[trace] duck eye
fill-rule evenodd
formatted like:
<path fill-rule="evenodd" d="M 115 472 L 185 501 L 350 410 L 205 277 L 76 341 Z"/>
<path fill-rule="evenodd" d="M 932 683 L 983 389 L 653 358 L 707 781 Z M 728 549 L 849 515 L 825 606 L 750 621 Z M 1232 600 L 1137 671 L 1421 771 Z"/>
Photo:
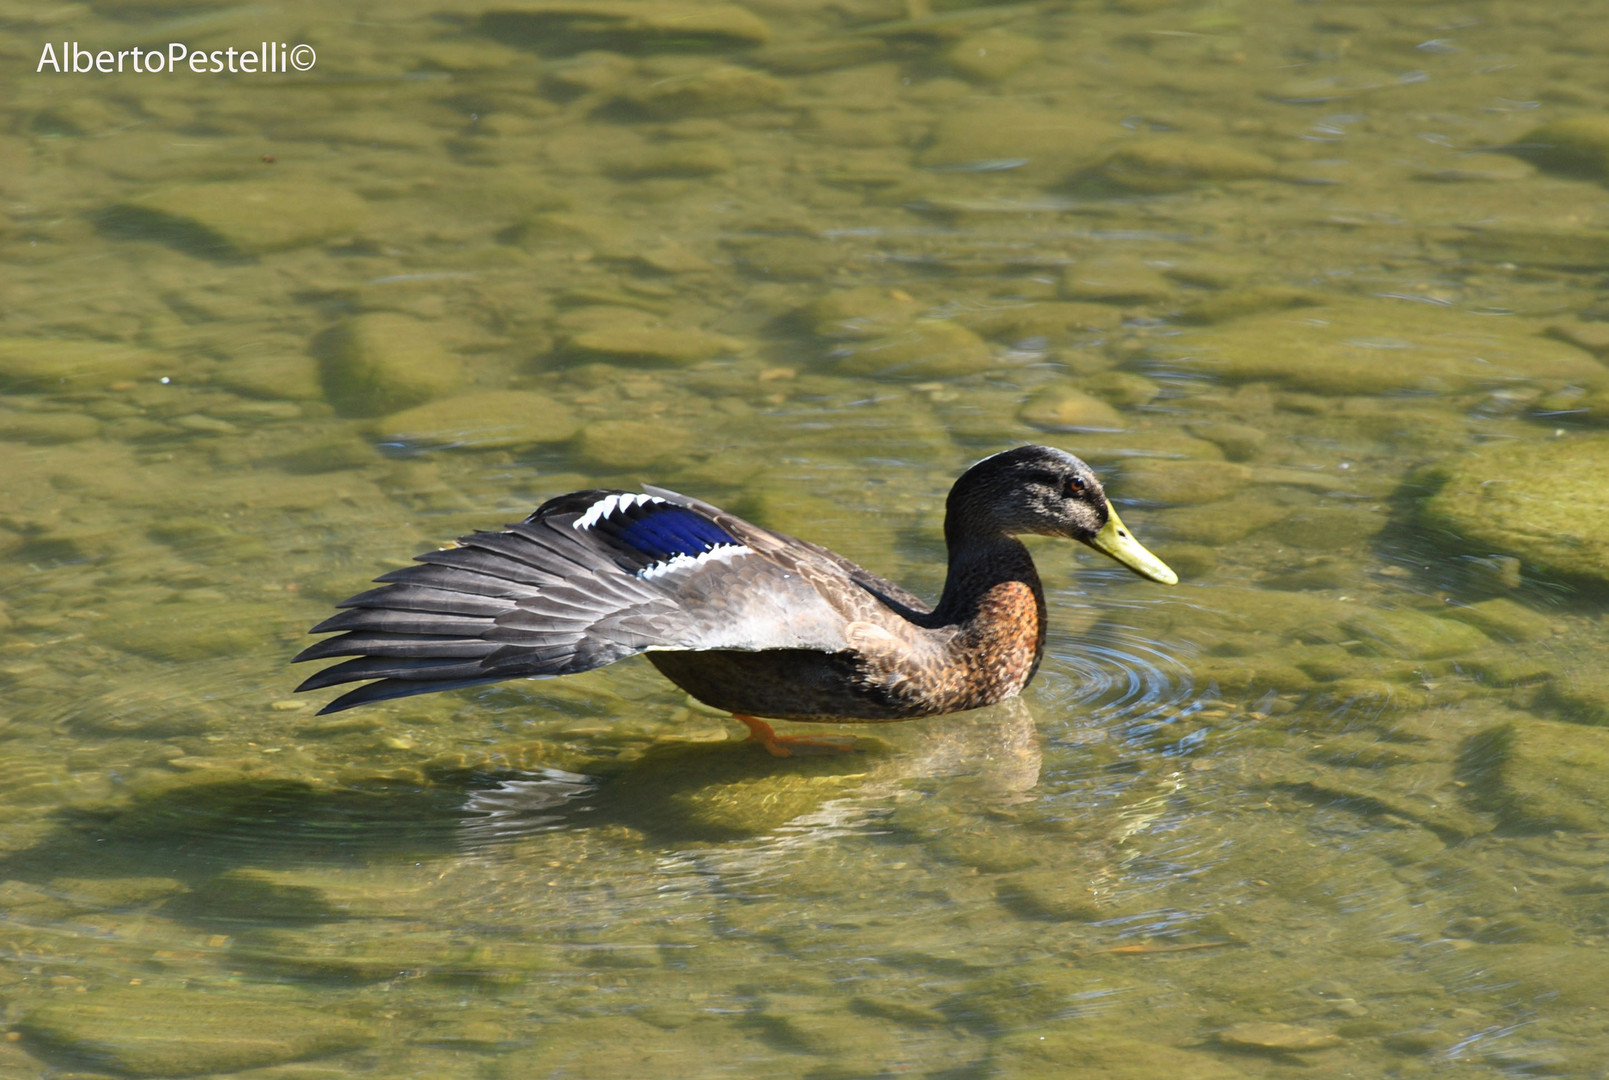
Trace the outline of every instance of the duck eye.
<path fill-rule="evenodd" d="M 1069 477 L 1066 481 L 1064 492 L 1065 497 L 1072 498 L 1077 496 L 1084 492 L 1086 486 L 1082 481 L 1075 477 Z"/>

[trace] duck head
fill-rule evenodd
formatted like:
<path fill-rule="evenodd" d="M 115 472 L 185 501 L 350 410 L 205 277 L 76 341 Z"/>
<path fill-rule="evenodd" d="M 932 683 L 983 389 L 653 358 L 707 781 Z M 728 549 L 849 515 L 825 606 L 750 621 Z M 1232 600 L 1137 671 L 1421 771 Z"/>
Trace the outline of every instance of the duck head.
<path fill-rule="evenodd" d="M 1108 501 L 1098 478 L 1084 461 L 1059 449 L 1031 444 L 996 454 L 973 465 L 954 485 L 947 502 L 946 537 L 953 543 L 991 533 L 1051 535 L 1072 538 L 1111 558 L 1148 580 L 1170 585 L 1178 583 L 1177 574 L 1133 537 Z"/>

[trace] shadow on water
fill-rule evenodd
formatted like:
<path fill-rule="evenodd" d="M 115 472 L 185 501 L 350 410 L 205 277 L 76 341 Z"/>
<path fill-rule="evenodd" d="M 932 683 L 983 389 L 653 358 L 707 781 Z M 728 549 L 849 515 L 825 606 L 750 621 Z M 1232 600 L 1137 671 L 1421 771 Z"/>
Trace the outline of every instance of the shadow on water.
<path fill-rule="evenodd" d="M 169 881 L 163 914 L 193 923 L 313 923 L 351 917 L 308 890 L 273 877 L 280 870 L 394 867 L 502 852 L 518 858 L 517 845 L 549 832 L 628 829 L 654 850 L 741 843 L 790 826 L 805 833 L 831 825 L 835 803 L 878 801 L 913 778 L 971 775 L 1001 793 L 1025 790 L 1038 781 L 1039 746 L 1032 718 L 1020 701 L 1007 708 L 909 733 L 898 746 L 873 736 L 857 736 L 855 753 L 777 759 L 744 742 L 660 743 L 630 762 L 591 775 L 538 765 L 500 771 L 460 770 L 425 781 L 340 786 L 268 776 L 186 779 L 108 805 L 62 811 L 53 830 L 37 844 L 0 860 L 0 878 L 58 891 L 61 881 Z M 149 902 L 142 890 L 86 888 L 91 907 L 134 908 Z"/>

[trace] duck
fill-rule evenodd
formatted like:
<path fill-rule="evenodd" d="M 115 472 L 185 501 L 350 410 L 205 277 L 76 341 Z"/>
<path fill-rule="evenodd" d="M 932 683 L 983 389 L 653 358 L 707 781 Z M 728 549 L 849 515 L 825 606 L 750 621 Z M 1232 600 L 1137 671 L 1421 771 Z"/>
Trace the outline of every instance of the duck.
<path fill-rule="evenodd" d="M 1019 695 L 1038 671 L 1046 642 L 1047 599 L 1023 535 L 1062 537 L 1082 543 L 1153 582 L 1176 585 L 1177 575 L 1127 530 L 1089 464 L 1059 448 L 1028 444 L 988 456 L 964 471 L 947 496 L 944 523 L 949 570 L 935 605 L 820 545 L 759 526 L 706 502 L 661 487 L 580 490 L 549 499 L 522 521 L 497 531 L 477 531 L 375 579 L 380 586 L 352 596 L 308 632 L 333 635 L 301 651 L 292 662 L 345 658 L 304 680 L 299 693 L 360 682 L 321 708 L 327 714 L 385 700 L 522 678 L 547 678 L 588 671 L 639 654 L 690 696 L 743 722 L 754 741 L 776 756 L 849 750 L 843 736 L 779 735 L 768 720 L 845 724 L 902 721 L 980 708 Z"/>

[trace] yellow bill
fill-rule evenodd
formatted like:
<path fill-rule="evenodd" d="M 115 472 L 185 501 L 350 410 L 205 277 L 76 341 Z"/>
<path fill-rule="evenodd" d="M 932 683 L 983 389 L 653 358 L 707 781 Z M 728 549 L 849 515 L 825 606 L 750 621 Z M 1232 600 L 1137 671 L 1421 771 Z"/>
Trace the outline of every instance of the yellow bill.
<path fill-rule="evenodd" d="M 1146 579 L 1168 585 L 1177 584 L 1178 578 L 1176 573 L 1135 539 L 1123 524 L 1114 508 L 1108 507 L 1109 515 L 1107 524 L 1088 542 L 1089 546 L 1113 559 Z"/>

